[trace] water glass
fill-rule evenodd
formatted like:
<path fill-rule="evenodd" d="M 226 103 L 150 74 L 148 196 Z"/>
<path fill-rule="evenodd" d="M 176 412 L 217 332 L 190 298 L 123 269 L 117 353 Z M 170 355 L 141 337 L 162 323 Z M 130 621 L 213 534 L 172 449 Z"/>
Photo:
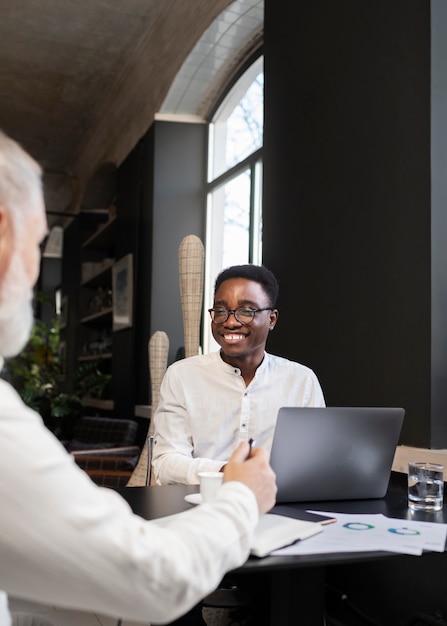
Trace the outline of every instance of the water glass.
<path fill-rule="evenodd" d="M 443 505 L 443 471 L 444 467 L 440 464 L 424 462 L 410 462 L 408 465 L 408 507 L 414 510 L 433 511 L 438 511 L 442 509 Z"/>

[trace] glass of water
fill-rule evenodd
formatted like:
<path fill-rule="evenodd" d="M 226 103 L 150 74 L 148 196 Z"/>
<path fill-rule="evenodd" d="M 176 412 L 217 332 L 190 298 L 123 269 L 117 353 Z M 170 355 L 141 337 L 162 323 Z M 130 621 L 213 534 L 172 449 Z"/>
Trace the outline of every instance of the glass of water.
<path fill-rule="evenodd" d="M 443 472 L 444 468 L 441 464 L 422 462 L 409 462 L 408 467 L 408 507 L 414 510 L 433 511 L 440 511 L 443 507 Z"/>

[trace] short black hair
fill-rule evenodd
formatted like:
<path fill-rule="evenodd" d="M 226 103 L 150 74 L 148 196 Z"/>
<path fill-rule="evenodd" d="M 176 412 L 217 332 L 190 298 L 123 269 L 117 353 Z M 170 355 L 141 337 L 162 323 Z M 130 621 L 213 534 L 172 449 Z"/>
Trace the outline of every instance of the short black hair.
<path fill-rule="evenodd" d="M 264 266 L 262 266 L 251 264 L 247 264 L 243 265 L 237 265 L 226 268 L 217 276 L 214 287 L 214 295 L 222 283 L 226 280 L 234 278 L 242 278 L 259 283 L 263 288 L 270 301 L 270 305 L 274 308 L 276 306 L 279 290 L 278 282 L 273 273 Z"/>

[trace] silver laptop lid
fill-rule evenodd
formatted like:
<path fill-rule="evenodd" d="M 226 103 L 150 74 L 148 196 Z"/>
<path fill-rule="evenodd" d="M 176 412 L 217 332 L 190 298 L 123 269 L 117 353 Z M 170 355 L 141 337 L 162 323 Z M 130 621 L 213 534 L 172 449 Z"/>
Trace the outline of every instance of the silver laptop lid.
<path fill-rule="evenodd" d="M 271 465 L 276 474 L 278 487 L 277 502 L 290 502 L 382 498 L 387 489 L 395 451 L 399 438 L 405 412 L 402 408 L 327 407 L 323 408 L 284 407 L 279 410 L 271 452 Z"/>

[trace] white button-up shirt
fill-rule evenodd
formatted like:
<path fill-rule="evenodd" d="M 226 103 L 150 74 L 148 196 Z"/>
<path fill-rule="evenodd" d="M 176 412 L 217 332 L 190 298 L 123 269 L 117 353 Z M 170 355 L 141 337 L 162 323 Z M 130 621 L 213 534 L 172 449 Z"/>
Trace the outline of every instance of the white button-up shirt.
<path fill-rule="evenodd" d="M 195 356 L 175 362 L 168 368 L 161 384 L 159 404 L 154 417 L 155 429 L 153 452 L 153 464 L 156 478 L 160 484 L 177 483 L 195 484 L 199 482 L 198 471 L 218 471 L 227 461 L 241 440 L 255 439 L 256 445 L 264 447 L 270 451 L 279 408 L 286 406 L 325 406 L 323 393 L 315 373 L 304 365 L 266 353 L 251 382 L 246 386 L 240 370 L 224 362 L 219 351 L 204 355 Z"/>
<path fill-rule="evenodd" d="M 48 430 L 35 412 L 26 407 L 9 384 L 0 379 L 0 588 L 13 596 L 52 605 L 91 611 L 123 619 L 147 623 L 172 621 L 217 587 L 225 572 L 240 565 L 246 560 L 259 514 L 253 491 L 240 482 L 225 482 L 213 501 L 175 517 L 167 528 L 133 515 L 127 503 L 113 490 L 96 486 Z M 5 594 L 0 591 L 0 626 L 10 626 Z"/>

